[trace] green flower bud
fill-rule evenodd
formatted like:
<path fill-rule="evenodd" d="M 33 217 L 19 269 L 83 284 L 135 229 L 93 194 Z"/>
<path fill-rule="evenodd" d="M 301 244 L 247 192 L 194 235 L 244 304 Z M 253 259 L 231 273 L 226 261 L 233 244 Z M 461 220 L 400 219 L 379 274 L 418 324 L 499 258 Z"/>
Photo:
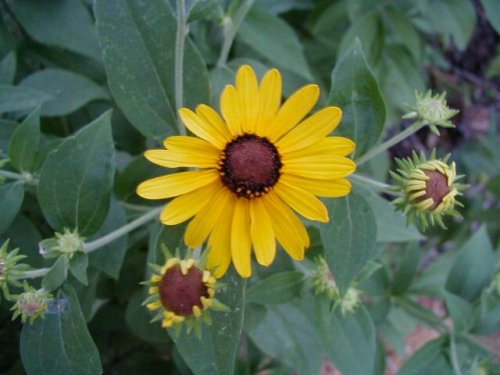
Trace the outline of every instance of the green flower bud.
<path fill-rule="evenodd" d="M 18 262 L 27 257 L 19 254 L 19 249 L 15 249 L 9 252 L 8 249 L 9 241 L 5 241 L 0 248 L 0 288 L 3 292 L 5 298 L 10 299 L 10 295 L 9 286 L 19 287 L 23 286 L 16 279 L 20 277 L 30 268 L 27 264 L 20 263 Z"/>
<path fill-rule="evenodd" d="M 16 301 L 11 310 L 13 313 L 12 321 L 13 320 L 20 316 L 23 323 L 27 321 L 31 324 L 40 317 L 43 317 L 47 309 L 48 305 L 53 299 L 49 293 L 43 290 L 36 290 L 24 282 L 24 292 L 17 296 L 16 297 Z"/>
<path fill-rule="evenodd" d="M 79 236 L 77 228 L 73 232 L 65 227 L 63 234 L 55 232 L 55 237 L 41 241 L 39 245 L 40 252 L 44 257 L 48 258 L 52 258 L 57 257 L 61 255 L 66 255 L 70 260 L 76 252 L 80 251 L 84 251 L 84 238 Z"/>

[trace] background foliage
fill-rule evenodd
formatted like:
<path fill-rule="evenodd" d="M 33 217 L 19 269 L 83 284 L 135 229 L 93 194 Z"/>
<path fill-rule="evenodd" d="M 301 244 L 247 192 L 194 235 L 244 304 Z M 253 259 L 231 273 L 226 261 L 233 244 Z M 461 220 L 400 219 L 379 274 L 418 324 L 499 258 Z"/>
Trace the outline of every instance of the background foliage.
<path fill-rule="evenodd" d="M 271 268 L 260 268 L 248 283 L 229 272 L 220 300 L 232 308 L 231 313 L 219 313 L 200 339 L 184 335 L 174 340 L 157 325 L 149 324 L 150 315 L 140 304 L 146 294 L 138 282 L 145 279 L 146 262 L 156 261 L 162 243 L 173 249 L 183 246 L 182 227 L 163 227 L 154 220 L 68 265 L 63 258 L 46 260 L 39 255 L 39 242 L 65 227 L 78 228 L 89 244 L 140 216 L 153 205 L 135 196 L 136 183 L 163 172 L 145 161 L 141 152 L 177 132 L 175 47 L 178 29 L 175 2 L 164 0 L 50 0 L 4 0 L 0 2 L 0 159 L 9 159 L 0 174 L 0 242 L 7 238 L 29 258 L 25 261 L 35 268 L 51 267 L 42 285 L 55 293 L 57 301 L 40 320 L 31 325 L 10 320 L 9 303 L 3 298 L 0 304 L 0 372 L 7 374 L 108 374 L 165 373 L 177 374 L 286 373 L 315 374 L 328 371 L 331 362 L 344 374 L 471 374 L 500 373 L 498 362 L 500 319 L 499 135 L 500 97 L 500 6 L 497 0 L 388 1 L 368 0 L 192 0 L 187 2 L 188 38 L 184 49 L 182 103 L 190 108 L 201 102 L 216 106 L 221 87 L 233 80 L 235 69 L 247 62 L 259 73 L 276 66 L 283 72 L 285 97 L 305 82 L 319 82 L 322 91 L 321 104 L 341 105 L 345 114 L 339 133 L 356 139 L 356 158 L 409 124 L 399 119 L 414 100 L 414 90 L 447 90 L 449 103 L 460 110 L 455 129 L 447 129 L 439 139 L 425 129 L 360 168 L 359 173 L 387 182 L 392 156 L 407 156 L 412 149 L 427 151 L 436 147 L 440 156 L 451 151 L 471 187 L 465 195 L 464 220 L 447 220 L 448 230 L 435 229 L 423 234 L 414 226 L 405 227 L 405 217 L 394 209 L 387 196 L 356 183 L 352 196 L 327 202 L 332 219 L 330 225 L 308 226 L 313 244 L 306 261 L 298 266 L 281 253 Z M 363 292 L 363 304 L 351 314 L 342 314 L 325 296 L 315 296 L 307 280 L 317 255 L 324 254 L 342 294 L 354 285 Z M 423 324 L 430 326 L 432 339 L 415 352 L 406 350 L 405 337 Z"/>

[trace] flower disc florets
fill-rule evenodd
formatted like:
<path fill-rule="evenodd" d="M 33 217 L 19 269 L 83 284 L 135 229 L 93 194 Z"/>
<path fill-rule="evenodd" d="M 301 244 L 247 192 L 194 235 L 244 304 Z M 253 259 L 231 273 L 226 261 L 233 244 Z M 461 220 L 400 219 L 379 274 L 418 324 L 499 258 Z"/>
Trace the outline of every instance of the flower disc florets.
<path fill-rule="evenodd" d="M 210 317 L 207 310 L 210 308 L 224 310 L 225 306 L 223 305 L 214 298 L 216 284 L 216 280 L 209 271 L 199 267 L 197 261 L 193 259 L 182 260 L 178 258 L 171 258 L 166 261 L 164 266 L 157 269 L 158 273 L 153 274 L 148 282 L 144 283 L 149 286 L 149 292 L 150 296 L 145 302 L 147 308 L 151 311 L 159 311 L 154 320 L 162 320 L 162 327 L 168 328 L 178 323 L 186 322 L 189 328 L 195 327 L 199 331 L 199 324 L 196 319 L 202 317 L 209 323 Z"/>
<path fill-rule="evenodd" d="M 16 297 L 16 302 L 10 310 L 14 311 L 12 319 L 16 319 L 20 314 L 23 323 L 29 320 L 31 325 L 37 318 L 42 317 L 45 313 L 49 304 L 53 299 L 49 293 L 43 290 L 36 290 L 29 286 L 26 282 L 23 284 L 24 288 L 24 292 Z"/>
<path fill-rule="evenodd" d="M 463 206 L 456 199 L 460 192 L 466 189 L 467 185 L 459 184 L 455 181 L 463 176 L 456 176 L 456 166 L 454 162 L 449 165 L 447 164 L 448 156 L 441 160 L 435 158 L 435 153 L 434 151 L 428 161 L 423 153 L 419 157 L 415 152 L 412 158 L 402 159 L 396 159 L 399 174 L 391 172 L 391 175 L 398 181 L 399 185 L 395 189 L 403 195 L 394 201 L 408 216 L 408 222 L 411 223 L 417 218 L 420 222 L 425 230 L 429 222 L 433 226 L 436 222 L 445 229 L 444 224 L 442 220 L 442 216 L 447 215 L 460 216 L 458 212 L 455 210 L 455 206 Z"/>

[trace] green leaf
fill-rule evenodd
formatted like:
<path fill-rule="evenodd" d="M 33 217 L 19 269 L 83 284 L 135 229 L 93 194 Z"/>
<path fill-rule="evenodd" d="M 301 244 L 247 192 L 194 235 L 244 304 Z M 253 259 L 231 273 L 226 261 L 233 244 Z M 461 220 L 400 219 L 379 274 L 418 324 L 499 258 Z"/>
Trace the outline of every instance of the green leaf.
<path fill-rule="evenodd" d="M 89 333 L 75 292 L 69 285 L 65 285 L 58 293 L 55 300 L 49 307 L 44 319 L 38 319 L 33 325 L 27 324 L 23 325 L 20 344 L 21 356 L 27 375 L 97 375 L 102 373 L 102 367 L 98 351 Z"/>
<path fill-rule="evenodd" d="M 137 1 L 127 0 L 96 0 L 97 29 L 104 54 L 104 59 L 111 91 L 118 105 L 129 120 L 142 134 L 162 140 L 165 136 L 177 133 L 174 88 L 175 72 L 174 64 L 175 56 L 176 20 L 167 2 L 163 0 Z M 184 65 L 184 95 L 183 106 L 192 107 L 200 103 L 209 103 L 208 73 L 204 62 L 192 42 L 188 39 L 185 46 Z"/>
<path fill-rule="evenodd" d="M 213 322 L 208 328 L 205 324 L 202 331 L 202 336 L 199 341 L 193 333 L 189 335 L 183 333 L 177 338 L 172 334 L 172 338 L 176 345 L 177 349 L 188 366 L 196 374 L 233 374 L 235 370 L 235 363 L 239 345 L 242 328 L 245 300 L 246 280 L 237 275 L 233 268 L 226 275 L 221 281 L 229 286 L 221 293 L 217 293 L 216 298 L 229 307 L 232 311 L 226 313 L 220 312 L 211 312 Z"/>
<path fill-rule="evenodd" d="M 85 285 L 88 285 L 87 269 L 89 262 L 87 254 L 78 250 L 69 261 L 69 268 L 72 275 L 80 282 Z"/>
<path fill-rule="evenodd" d="M 463 246 L 458 253 L 452 265 L 447 278 L 446 285 L 446 289 L 451 292 L 460 296 L 471 303 L 479 297 L 483 288 L 490 283 L 493 274 L 495 270 L 496 258 L 493 252 L 493 248 L 486 231 L 486 227 L 483 225 Z"/>
<path fill-rule="evenodd" d="M 500 17 L 499 6 L 500 4 L 498 0 L 481 0 L 481 2 L 483 6 L 485 12 L 484 13 L 491 25 L 496 31 L 496 32 L 500 34 Z"/>
<path fill-rule="evenodd" d="M 443 349 L 445 342 L 445 338 L 441 337 L 429 342 L 417 351 L 405 364 L 397 375 L 450 375 L 454 373 L 452 368 L 448 361 Z"/>
<path fill-rule="evenodd" d="M 159 322 L 155 322 L 151 323 L 152 316 L 145 306 L 142 305 L 143 301 L 148 297 L 145 287 L 141 291 L 133 294 L 127 306 L 126 313 L 126 320 L 127 324 L 135 335 L 145 341 L 150 342 L 155 344 L 168 342 L 170 341 L 169 336 L 166 330 L 162 328 Z"/>
<path fill-rule="evenodd" d="M 284 21 L 280 18 L 257 8 L 252 8 L 243 22 L 237 35 L 237 38 L 266 58 L 273 64 L 283 69 L 286 69 L 297 74 L 307 80 L 313 80 L 311 72 L 304 55 L 303 48 L 294 30 Z"/>
<path fill-rule="evenodd" d="M 330 219 L 329 225 L 320 225 L 320 231 L 325 251 L 325 257 L 333 276 L 342 295 L 346 292 L 351 282 L 367 263 L 374 248 L 377 230 L 375 216 L 370 206 L 362 196 L 354 193 L 344 198 L 331 200 L 327 202 Z"/>
<path fill-rule="evenodd" d="M 343 375 L 347 375 L 372 374 L 374 368 L 376 352 L 376 339 L 375 329 L 369 313 L 363 306 L 358 307 L 353 314 L 342 315 L 338 307 L 332 313 L 329 301 L 325 299 L 318 299 L 316 307 L 318 329 L 318 333 L 323 343 L 323 347 L 326 353 Z"/>
<path fill-rule="evenodd" d="M 41 7 L 39 1 L 35 0 L 16 0 L 8 4 L 14 14 L 31 38 L 45 45 L 63 48 L 95 59 L 96 60 L 101 60 L 101 52 L 98 44 L 93 22 L 91 15 L 81 0 L 54 0 L 46 3 Z"/>
<path fill-rule="evenodd" d="M 249 317 L 245 323 L 245 330 L 257 347 L 262 351 L 272 357 L 277 359 L 293 369 L 299 374 L 319 374 L 323 359 L 323 355 L 318 337 L 315 331 L 314 327 L 305 315 L 302 309 L 291 305 L 277 306 L 269 307 L 260 312 L 254 308 L 249 310 L 248 315 Z"/>
<path fill-rule="evenodd" d="M 45 217 L 51 226 L 59 231 L 65 227 L 78 228 L 81 235 L 88 236 L 98 231 L 105 220 L 109 207 L 114 174 L 114 158 L 115 154 L 110 124 L 111 112 L 107 112 L 72 136 L 64 140 L 46 159 L 41 169 L 38 190 L 38 199 Z"/>
<path fill-rule="evenodd" d="M 384 128 L 385 118 L 385 104 L 377 83 L 366 61 L 359 40 L 356 40 L 348 51 L 337 63 L 332 73 L 332 85 L 328 101 L 330 105 L 339 106 L 343 111 L 343 121 L 336 131 L 337 135 L 347 136 L 356 142 L 355 156 L 359 157 L 371 148 L 378 140 Z"/>
<path fill-rule="evenodd" d="M 118 279 L 120 271 L 122 267 L 128 245 L 128 239 L 127 234 L 118 238 L 97 250 L 89 254 L 89 264 L 93 267 L 105 273 L 114 279 Z M 103 224 L 99 230 L 89 241 L 99 238 L 127 224 L 127 216 L 124 208 L 116 201 L 112 200 L 108 214 Z"/>
<path fill-rule="evenodd" d="M 15 51 L 11 51 L 1 60 L 0 65 L 0 83 L 8 84 L 12 84 L 14 81 L 16 70 L 16 66 L 17 60 Z"/>
<path fill-rule="evenodd" d="M 11 164 L 18 170 L 22 172 L 26 171 L 30 172 L 34 171 L 35 160 L 40 140 L 40 110 L 38 108 L 26 118 L 16 130 L 11 139 L 9 146 L 9 156 Z"/>
<path fill-rule="evenodd" d="M 268 277 L 258 282 L 248 289 L 247 294 L 247 301 L 262 304 L 280 304 L 288 302 L 299 295 L 304 279 L 303 273 L 294 271 L 285 271 Z"/>
<path fill-rule="evenodd" d="M 393 278 L 392 286 L 392 290 L 394 294 L 401 294 L 405 292 L 409 287 L 417 272 L 421 256 L 421 251 L 418 243 L 415 242 L 408 245 L 404 251 L 403 257 L 398 269 Z"/>
<path fill-rule="evenodd" d="M 51 95 L 42 91 L 20 86 L 13 86 L 0 83 L 0 113 L 22 111 L 31 111 L 38 106 L 53 98 Z"/>
<path fill-rule="evenodd" d="M 458 331 L 466 331 L 472 327 L 475 322 L 475 318 L 473 309 L 471 304 L 462 298 L 452 293 L 444 291 L 444 295 L 447 309 L 453 321 L 454 325 L 454 329 Z"/>
<path fill-rule="evenodd" d="M 65 255 L 60 255 L 57 259 L 42 280 L 42 285 L 45 290 L 50 291 L 54 290 L 61 286 L 65 280 L 67 275 L 68 259 Z"/>
<path fill-rule="evenodd" d="M 24 184 L 21 182 L 14 182 L 0 185 L 0 234 L 6 231 L 10 226 L 16 217 L 20 209 L 24 199 Z"/>
<path fill-rule="evenodd" d="M 23 87 L 27 87 L 45 92 L 51 95 L 52 99 L 43 103 L 42 108 L 42 115 L 49 116 L 62 116 L 73 112 L 79 109 L 91 101 L 100 100 L 109 100 L 109 95 L 105 89 L 86 77 L 73 72 L 57 69 L 47 69 L 35 73 L 24 79 L 20 84 Z"/>
<path fill-rule="evenodd" d="M 364 198 L 370 205 L 372 209 L 376 214 L 377 232 L 377 242 L 398 242 L 417 241 L 424 238 L 417 229 L 415 225 L 406 226 L 406 216 L 401 212 L 396 210 L 395 206 L 379 195 L 367 189 L 362 189 Z"/>

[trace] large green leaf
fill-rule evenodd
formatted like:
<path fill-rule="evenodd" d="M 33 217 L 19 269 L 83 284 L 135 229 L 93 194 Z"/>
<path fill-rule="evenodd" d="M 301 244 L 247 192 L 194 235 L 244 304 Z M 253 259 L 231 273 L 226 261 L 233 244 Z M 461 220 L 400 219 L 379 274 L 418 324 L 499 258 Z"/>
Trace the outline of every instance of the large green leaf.
<path fill-rule="evenodd" d="M 325 299 L 320 299 L 316 301 L 316 308 L 318 332 L 323 344 L 323 347 L 329 357 L 335 364 L 338 369 L 345 375 L 371 374 L 374 368 L 376 352 L 376 339 L 375 329 L 370 315 L 363 306 L 358 307 L 353 314 L 342 315 L 340 308 L 336 308 L 333 312 L 330 309 L 330 303 Z"/>
<path fill-rule="evenodd" d="M 89 264 L 113 278 L 117 280 L 126 254 L 128 243 L 128 237 L 124 235 L 107 244 L 96 251 L 89 254 Z M 103 224 L 97 233 L 93 236 L 95 240 L 127 224 L 127 216 L 124 208 L 117 201 L 112 200 L 108 214 Z"/>
<path fill-rule="evenodd" d="M 464 245 L 460 250 L 455 259 L 450 269 L 446 283 L 446 288 L 451 292 L 460 296 L 466 300 L 472 302 L 479 297 L 483 288 L 490 283 L 496 264 L 496 258 L 484 224 Z"/>
<path fill-rule="evenodd" d="M 299 295 L 304 279 L 303 273 L 294 271 L 285 271 L 268 277 L 258 282 L 248 289 L 247 296 L 247 301 L 263 304 L 280 304 L 288 302 Z"/>
<path fill-rule="evenodd" d="M 11 84 L 14 82 L 15 75 L 16 71 L 16 62 L 17 64 L 16 53 L 12 51 L 6 55 L 0 62 L 0 83 Z"/>
<path fill-rule="evenodd" d="M 499 8 L 500 4 L 498 0 L 481 0 L 481 2 L 485 11 L 485 15 L 488 19 L 490 23 L 496 31 L 500 34 L 500 15 Z"/>
<path fill-rule="evenodd" d="M 14 86 L 0 83 L 0 113 L 20 111 L 30 111 L 47 101 L 53 98 L 51 95 L 45 92 L 38 90 L 26 87 Z"/>
<path fill-rule="evenodd" d="M 21 207 L 24 197 L 24 187 L 23 183 L 19 182 L 9 183 L 0 185 L 0 234 L 7 230 L 14 220 L 18 213 Z"/>
<path fill-rule="evenodd" d="M 91 101 L 109 99 L 108 93 L 105 89 L 89 79 L 73 72 L 57 69 L 47 69 L 35 73 L 27 77 L 19 85 L 43 91 L 51 95 L 52 99 L 43 103 L 42 110 L 42 114 L 48 116 L 59 116 L 66 115 L 75 111 Z"/>
<path fill-rule="evenodd" d="M 358 157 L 366 152 L 377 142 L 384 128 L 385 116 L 385 104 L 377 83 L 365 59 L 359 40 L 356 40 L 348 51 L 337 63 L 332 73 L 332 84 L 328 102 L 332 105 L 340 107 L 343 111 L 343 120 L 336 132 L 337 135 L 343 135 L 353 139 L 356 143 L 355 155 Z"/>
<path fill-rule="evenodd" d="M 293 29 L 284 21 L 280 18 L 257 8 L 250 10 L 250 11 L 242 24 L 238 33 L 238 38 L 278 67 L 289 70 L 308 80 L 313 80 L 312 75 L 304 55 L 303 48 Z"/>
<path fill-rule="evenodd" d="M 299 374 L 319 374 L 323 359 L 323 354 L 318 336 L 313 326 L 304 313 L 303 309 L 297 307 L 293 305 L 284 305 L 266 308 L 261 311 L 257 307 L 249 308 L 248 317 L 245 322 L 245 330 L 257 347 L 264 352 L 272 357 L 277 359 L 293 369 Z"/>
<path fill-rule="evenodd" d="M 177 132 L 175 108 L 175 69 L 174 65 L 175 55 L 176 21 L 167 1 L 161 0 L 96 0 L 97 26 L 99 37 L 104 53 L 104 59 L 111 91 L 118 105 L 133 125 L 146 136 L 154 137 L 161 140 L 166 136 Z M 201 57 L 193 44 L 187 39 L 184 58 L 184 106 L 193 107 L 200 103 L 209 103 L 208 73 Z"/>
<path fill-rule="evenodd" d="M 59 231 L 65 227 L 78 228 L 79 232 L 86 236 L 93 234 L 100 228 L 106 217 L 110 202 L 115 166 L 114 160 L 115 154 L 110 124 L 111 112 L 107 112 L 72 136 L 66 139 L 53 151 L 49 155 L 41 168 L 38 190 L 38 199 L 45 217 L 51 226 Z"/>
<path fill-rule="evenodd" d="M 69 285 L 65 285 L 58 293 L 55 300 L 49 307 L 44 319 L 38 319 L 33 325 L 27 324 L 23 325 L 20 344 L 21 356 L 27 375 L 97 375 L 102 373 L 102 367 L 98 351 L 89 333 L 75 292 Z"/>
<path fill-rule="evenodd" d="M 86 8 L 81 0 L 53 0 L 46 2 L 41 6 L 39 0 L 17 0 L 8 3 L 10 8 L 28 34 L 35 40 L 43 44 L 62 48 L 99 60 L 101 59 L 101 52 L 99 48 L 92 18 L 89 12 Z"/>
<path fill-rule="evenodd" d="M 241 278 L 232 268 L 221 281 L 228 286 L 222 292 L 217 294 L 217 298 L 232 310 L 229 312 L 212 312 L 213 323 L 208 327 L 205 325 L 202 331 L 202 336 L 199 341 L 193 333 L 189 335 L 183 334 L 178 337 L 172 336 L 177 348 L 183 359 L 193 372 L 195 374 L 233 374 L 235 370 L 235 363 L 239 345 L 242 330 L 245 302 L 246 280 Z"/>
<path fill-rule="evenodd" d="M 377 242 L 399 242 L 416 241 L 424 238 L 417 229 L 415 225 L 406 226 L 406 216 L 400 211 L 396 211 L 396 207 L 379 195 L 367 189 L 363 189 L 363 196 L 370 205 L 372 209 L 376 214 L 377 232 Z"/>
<path fill-rule="evenodd" d="M 330 222 L 326 225 L 320 225 L 320 232 L 325 252 L 325 257 L 330 269 L 334 276 L 338 287 L 342 294 L 344 294 L 355 276 L 361 271 L 368 261 L 375 244 L 377 230 L 375 216 L 371 207 L 361 195 L 354 193 L 344 198 L 329 200 L 327 204 L 330 218 Z"/>
<path fill-rule="evenodd" d="M 32 114 L 25 118 L 21 125 L 16 130 L 11 139 L 9 146 L 9 154 L 10 162 L 14 167 L 20 171 L 27 171 L 32 172 L 35 164 L 35 160 L 40 140 L 40 112 L 38 108 Z"/>

